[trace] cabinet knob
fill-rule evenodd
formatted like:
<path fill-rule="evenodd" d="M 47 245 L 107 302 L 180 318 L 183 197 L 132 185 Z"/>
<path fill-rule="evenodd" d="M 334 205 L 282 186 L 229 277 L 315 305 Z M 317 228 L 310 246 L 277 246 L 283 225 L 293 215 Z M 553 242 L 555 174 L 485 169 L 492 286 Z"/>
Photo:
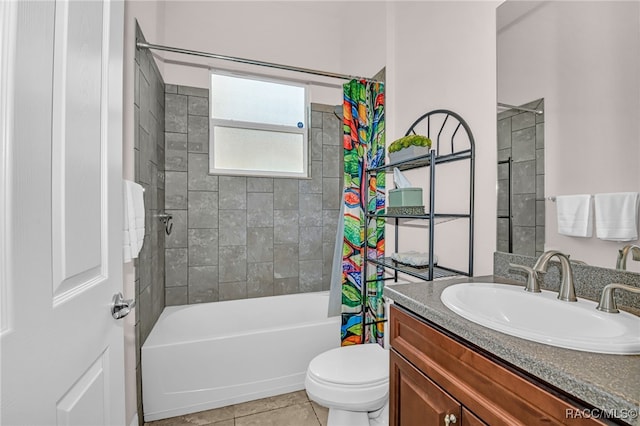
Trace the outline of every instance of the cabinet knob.
<path fill-rule="evenodd" d="M 447 414 L 444 418 L 444 422 L 445 426 L 449 426 L 451 424 L 455 424 L 457 421 L 457 419 L 455 415 L 453 414 Z"/>

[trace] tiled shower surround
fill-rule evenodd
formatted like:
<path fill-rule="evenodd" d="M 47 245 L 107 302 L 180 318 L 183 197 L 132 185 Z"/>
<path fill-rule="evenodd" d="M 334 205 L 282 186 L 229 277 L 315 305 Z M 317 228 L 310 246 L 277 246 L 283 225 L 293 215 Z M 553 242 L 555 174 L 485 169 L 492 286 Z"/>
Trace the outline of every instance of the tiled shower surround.
<path fill-rule="evenodd" d="M 164 160 L 165 156 L 164 123 L 165 112 L 164 83 L 150 50 L 136 48 L 134 70 L 135 75 L 134 88 L 134 137 L 135 181 L 144 187 L 144 201 L 146 210 L 144 242 L 135 265 L 135 282 L 137 306 L 136 311 L 136 369 L 138 385 L 138 412 L 142 414 L 141 386 L 140 349 L 151 331 L 165 305 L 165 262 L 164 251 L 165 239 L 164 226 L 153 216 L 164 210 Z M 138 40 L 145 41 L 140 29 L 136 26 Z"/>
<path fill-rule="evenodd" d="M 166 284 L 166 305 L 188 304 L 325 290 L 329 288 L 336 228 L 339 217 L 342 159 L 340 130 L 342 121 L 334 114 L 333 106 L 312 105 L 310 141 L 311 179 L 296 179 L 208 175 L 209 122 L 208 115 L 208 89 L 165 85 L 166 177 L 165 207 L 174 217 L 174 230 L 165 240 Z"/>
<path fill-rule="evenodd" d="M 511 178 L 511 195 L 513 247 L 509 250 L 509 221 L 505 218 L 498 218 L 497 227 L 497 251 L 508 252 L 530 256 L 539 256 L 544 250 L 545 214 L 544 183 L 544 114 L 508 110 L 498 114 L 498 162 L 511 158 L 512 163 Z M 508 163 L 498 164 L 498 216 L 507 215 L 509 203 L 509 178 Z M 544 102 L 541 98 L 522 106 L 529 109 L 544 110 Z"/>

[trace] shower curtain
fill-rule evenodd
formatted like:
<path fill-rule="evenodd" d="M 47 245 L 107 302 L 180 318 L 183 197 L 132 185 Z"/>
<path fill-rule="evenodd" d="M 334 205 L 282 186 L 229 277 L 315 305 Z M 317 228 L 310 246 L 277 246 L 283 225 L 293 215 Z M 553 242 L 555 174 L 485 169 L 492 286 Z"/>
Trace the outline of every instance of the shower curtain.
<path fill-rule="evenodd" d="M 384 219 L 366 219 L 365 212 L 375 213 L 385 208 L 385 173 L 371 174 L 366 182 L 364 169 L 382 165 L 385 159 L 384 116 L 384 84 L 353 80 L 344 85 L 343 119 L 344 177 L 343 202 L 344 203 L 341 289 L 342 299 L 342 314 L 341 341 L 343 346 L 352 344 L 382 342 L 384 326 L 382 322 L 376 322 L 384 319 L 384 303 L 382 297 L 384 268 L 368 263 L 367 268 L 367 278 L 363 277 L 363 250 L 367 249 L 367 257 L 376 259 L 384 257 Z M 364 284 L 366 292 L 365 301 L 362 297 L 362 288 Z M 362 321 L 362 309 L 366 312 L 364 325 Z"/>

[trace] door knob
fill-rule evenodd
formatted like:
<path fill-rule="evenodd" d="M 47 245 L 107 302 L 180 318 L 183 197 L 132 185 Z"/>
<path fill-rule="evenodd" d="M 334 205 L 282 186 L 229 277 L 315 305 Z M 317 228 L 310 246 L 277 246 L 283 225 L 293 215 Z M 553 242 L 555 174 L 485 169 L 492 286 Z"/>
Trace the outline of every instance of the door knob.
<path fill-rule="evenodd" d="M 127 300 L 124 299 L 123 294 L 120 292 L 113 296 L 113 300 L 111 306 L 111 313 L 114 319 L 119 319 L 123 318 L 129 314 L 131 310 L 135 305 L 135 300 L 131 299 Z"/>

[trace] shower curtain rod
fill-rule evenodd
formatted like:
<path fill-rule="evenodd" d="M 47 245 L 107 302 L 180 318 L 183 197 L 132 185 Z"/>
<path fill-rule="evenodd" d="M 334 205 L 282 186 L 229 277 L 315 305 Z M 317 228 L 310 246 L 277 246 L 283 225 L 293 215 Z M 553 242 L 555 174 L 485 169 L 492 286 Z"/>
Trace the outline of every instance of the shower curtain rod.
<path fill-rule="evenodd" d="M 522 107 L 512 105 L 499 102 L 496 104 L 500 107 L 502 107 L 512 109 L 516 109 L 522 111 L 528 112 L 532 112 L 536 114 L 543 114 L 543 111 Z"/>
<path fill-rule="evenodd" d="M 197 56 L 254 65 L 272 68 L 303 73 L 326 77 L 348 80 L 363 80 L 376 83 L 380 81 L 374 79 L 344 74 L 328 72 L 273 63 L 247 59 L 198 51 L 159 45 L 137 41 L 135 45 L 139 48 L 143 48 Z"/>

